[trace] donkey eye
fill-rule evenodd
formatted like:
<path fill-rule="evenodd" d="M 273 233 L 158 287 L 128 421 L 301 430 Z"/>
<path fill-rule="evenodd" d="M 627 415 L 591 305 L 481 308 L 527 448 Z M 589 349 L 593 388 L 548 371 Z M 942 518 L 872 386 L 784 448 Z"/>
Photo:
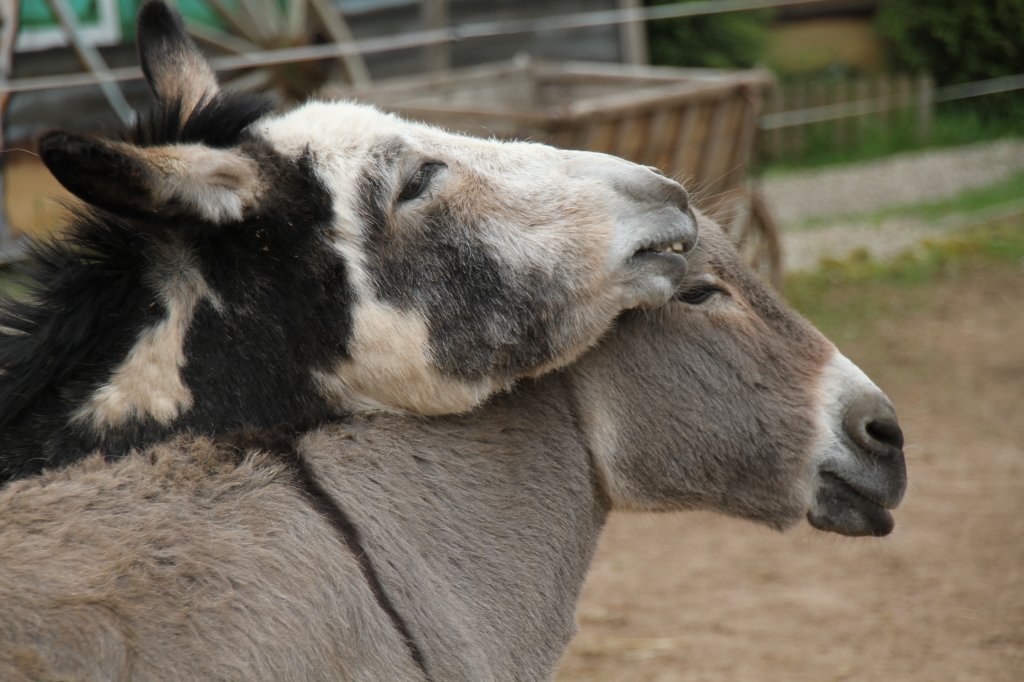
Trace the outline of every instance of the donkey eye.
<path fill-rule="evenodd" d="M 699 305 L 705 302 L 717 293 L 725 293 L 723 289 L 719 287 L 711 285 L 703 285 L 681 290 L 676 295 L 676 299 L 691 305 Z"/>
<path fill-rule="evenodd" d="M 429 186 L 431 180 L 437 171 L 446 165 L 439 162 L 427 162 L 420 166 L 416 173 L 406 182 L 398 196 L 398 201 L 408 201 L 419 197 Z"/>

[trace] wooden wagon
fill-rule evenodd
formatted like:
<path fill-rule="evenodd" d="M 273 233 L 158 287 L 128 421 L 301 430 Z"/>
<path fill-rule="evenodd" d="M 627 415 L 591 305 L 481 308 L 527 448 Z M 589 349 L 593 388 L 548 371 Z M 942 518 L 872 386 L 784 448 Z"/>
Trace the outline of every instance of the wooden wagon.
<path fill-rule="evenodd" d="M 727 226 L 746 257 L 770 282 L 778 283 L 782 268 L 778 234 L 762 199 L 747 179 L 763 97 L 774 81 L 769 73 L 758 70 L 730 71 L 573 62 L 550 63 L 523 57 L 510 62 L 386 81 L 355 92 L 357 96 L 405 116 L 476 135 L 538 140 L 564 148 L 602 151 L 655 167 L 683 182 L 693 192 L 697 205 Z"/>

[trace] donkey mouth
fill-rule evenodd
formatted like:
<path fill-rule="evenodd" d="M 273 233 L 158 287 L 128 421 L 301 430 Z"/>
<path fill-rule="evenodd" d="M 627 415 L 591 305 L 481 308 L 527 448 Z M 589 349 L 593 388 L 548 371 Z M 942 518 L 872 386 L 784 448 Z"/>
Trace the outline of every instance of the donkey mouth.
<path fill-rule="evenodd" d="M 674 263 L 681 261 L 685 262 L 684 254 L 686 250 L 682 241 L 666 241 L 664 242 L 653 242 L 645 244 L 634 252 L 632 258 L 644 260 L 661 260 Z"/>
<path fill-rule="evenodd" d="M 815 502 L 811 510 L 807 512 L 807 518 L 810 524 L 817 529 L 849 536 L 885 536 L 892 532 L 895 524 L 889 509 L 880 502 L 879 498 L 868 491 L 831 472 L 821 472 L 820 477 L 821 483 L 816 493 Z"/>

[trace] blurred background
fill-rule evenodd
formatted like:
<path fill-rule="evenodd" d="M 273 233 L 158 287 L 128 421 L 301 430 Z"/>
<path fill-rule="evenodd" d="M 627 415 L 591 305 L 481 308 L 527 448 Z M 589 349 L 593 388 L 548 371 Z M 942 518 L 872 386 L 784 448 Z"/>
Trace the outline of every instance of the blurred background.
<path fill-rule="evenodd" d="M 892 396 L 907 435 L 911 488 L 891 538 L 855 541 L 801 529 L 782 535 L 710 515 L 613 516 L 579 608 L 580 632 L 562 663 L 559 680 L 1024 680 L 1024 0 L 697 0 L 178 0 L 193 35 L 210 55 L 227 86 L 268 89 L 285 108 L 312 95 L 352 97 L 456 130 L 604 151 L 659 167 L 682 181 L 733 236 L 746 258 Z M 103 131 L 128 123 L 147 102 L 133 43 L 138 0 L 2 0 L 0 18 L 0 288 L 14 287 L 4 265 L 17 260 L 26 235 L 59 235 L 66 196 L 37 160 L 31 140 L 45 128 Z"/>

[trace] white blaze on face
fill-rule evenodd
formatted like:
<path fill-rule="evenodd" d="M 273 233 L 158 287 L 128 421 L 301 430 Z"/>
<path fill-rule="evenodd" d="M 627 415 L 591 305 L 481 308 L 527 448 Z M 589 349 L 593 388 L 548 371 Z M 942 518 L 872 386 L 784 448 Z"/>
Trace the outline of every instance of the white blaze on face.
<path fill-rule="evenodd" d="M 185 265 L 163 285 L 161 295 L 167 315 L 163 320 L 144 330 L 124 360 L 114 371 L 108 382 L 96 389 L 90 399 L 73 413 L 72 422 L 89 424 L 98 431 L 121 426 L 130 419 L 150 417 L 164 426 L 192 407 L 193 396 L 180 375 L 185 364 L 184 343 L 197 305 L 204 298 L 215 300 L 200 272 Z"/>

